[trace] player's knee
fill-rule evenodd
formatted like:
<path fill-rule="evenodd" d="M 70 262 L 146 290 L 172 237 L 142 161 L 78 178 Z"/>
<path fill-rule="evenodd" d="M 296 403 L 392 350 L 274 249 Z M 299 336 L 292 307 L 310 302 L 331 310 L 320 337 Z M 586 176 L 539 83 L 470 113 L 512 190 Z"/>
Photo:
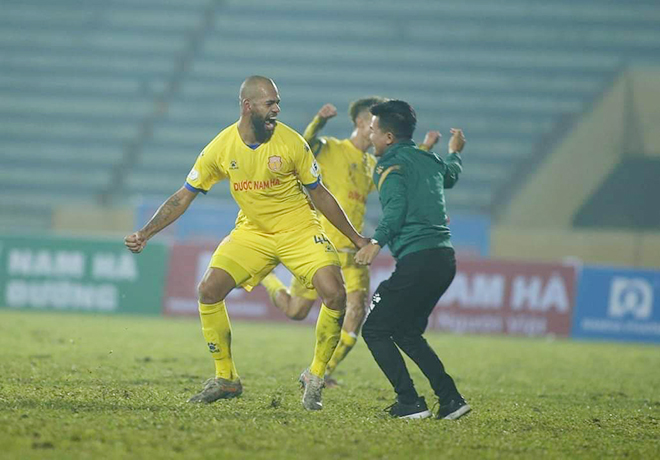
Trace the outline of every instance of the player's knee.
<path fill-rule="evenodd" d="M 290 319 L 298 321 L 304 320 L 308 315 L 315 301 L 306 298 L 293 296 L 291 301 L 287 315 Z"/>
<path fill-rule="evenodd" d="M 420 337 L 403 334 L 394 334 L 393 338 L 396 344 L 403 348 L 407 349 L 419 343 L 419 339 Z"/>
<path fill-rule="evenodd" d="M 224 298 L 217 288 L 216 290 L 212 283 L 211 283 L 204 280 L 198 284 L 198 298 L 200 303 L 207 304 L 213 304 L 224 300 Z"/>
<path fill-rule="evenodd" d="M 346 292 L 344 286 L 340 286 L 336 289 L 334 289 L 327 293 L 323 294 L 323 303 L 329 308 L 335 310 L 345 310 L 346 306 Z"/>
<path fill-rule="evenodd" d="M 365 322 L 362 328 L 362 337 L 367 343 L 385 339 L 388 340 L 392 340 L 391 336 L 395 333 L 391 328 L 376 321 L 373 316 L 369 316 Z"/>
<path fill-rule="evenodd" d="M 308 315 L 308 311 L 306 311 L 303 309 L 298 309 L 296 310 L 291 311 L 286 315 L 291 319 L 297 321 L 301 321 L 305 319 Z"/>

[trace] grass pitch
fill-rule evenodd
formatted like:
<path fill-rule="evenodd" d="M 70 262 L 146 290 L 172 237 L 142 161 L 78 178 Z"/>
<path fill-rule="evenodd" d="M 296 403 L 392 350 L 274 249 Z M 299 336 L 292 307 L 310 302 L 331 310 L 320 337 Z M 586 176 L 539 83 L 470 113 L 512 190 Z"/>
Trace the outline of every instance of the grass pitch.
<path fill-rule="evenodd" d="M 419 420 L 410 422 L 390 419 L 382 411 L 394 395 L 361 340 L 336 373 L 343 387 L 324 391 L 324 411 L 311 413 L 302 410 L 296 377 L 312 358 L 313 330 L 307 325 L 234 323 L 234 355 L 245 387 L 243 397 L 206 406 L 186 404 L 186 400 L 214 370 L 197 321 L 154 318 L 5 312 L 0 310 L 0 458 L 118 458 L 342 459 L 451 458 L 597 458 L 608 457 L 657 458 L 660 452 L 660 347 L 499 337 L 482 337 L 427 334 L 474 411 L 460 421 Z M 411 367 L 419 391 L 431 401 L 432 392 L 420 372 Z"/>

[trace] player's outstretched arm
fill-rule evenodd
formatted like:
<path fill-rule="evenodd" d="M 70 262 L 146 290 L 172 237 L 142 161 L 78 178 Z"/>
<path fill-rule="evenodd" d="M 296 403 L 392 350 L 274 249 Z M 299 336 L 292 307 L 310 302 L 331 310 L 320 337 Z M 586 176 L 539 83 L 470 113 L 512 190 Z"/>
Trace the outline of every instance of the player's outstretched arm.
<path fill-rule="evenodd" d="M 324 105 L 306 128 L 303 134 L 303 136 L 314 152 L 317 152 L 317 145 L 319 141 L 318 136 L 319 133 L 325 125 L 327 121 L 337 115 L 337 110 L 335 106 L 329 103 Z"/>
<path fill-rule="evenodd" d="M 160 206 L 156 213 L 142 229 L 124 238 L 125 244 L 129 250 L 135 253 L 141 252 L 146 245 L 148 240 L 170 224 L 183 214 L 198 194 L 183 187 L 182 187 Z"/>
<path fill-rule="evenodd" d="M 356 247 L 360 248 L 368 244 L 370 240 L 359 234 L 348 219 L 345 213 L 334 197 L 325 187 L 321 182 L 317 187 L 308 190 L 314 204 L 319 211 L 338 229 L 346 236 L 347 236 Z"/>

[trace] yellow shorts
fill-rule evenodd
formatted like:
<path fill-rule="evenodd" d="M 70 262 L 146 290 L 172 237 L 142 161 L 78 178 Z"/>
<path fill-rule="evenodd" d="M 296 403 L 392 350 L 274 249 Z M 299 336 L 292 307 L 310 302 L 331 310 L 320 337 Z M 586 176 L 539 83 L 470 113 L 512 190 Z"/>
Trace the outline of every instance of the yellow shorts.
<path fill-rule="evenodd" d="M 370 284 L 369 270 L 367 266 L 357 265 L 354 260 L 354 253 L 349 253 L 342 252 L 338 253 L 342 271 L 346 286 L 346 293 L 357 292 L 364 292 L 368 293 Z M 308 288 L 302 284 L 294 277 L 291 283 L 290 290 L 291 295 L 304 298 L 310 300 L 315 300 L 318 296 L 317 292 L 313 289 Z"/>
<path fill-rule="evenodd" d="M 246 226 L 238 226 L 218 246 L 211 259 L 210 267 L 223 269 L 231 275 L 237 285 L 249 291 L 255 286 L 281 262 L 304 287 L 313 288 L 312 279 L 318 269 L 330 265 L 341 266 L 336 250 L 325 235 L 320 225 L 312 224 L 299 230 L 274 234 L 263 233 Z"/>

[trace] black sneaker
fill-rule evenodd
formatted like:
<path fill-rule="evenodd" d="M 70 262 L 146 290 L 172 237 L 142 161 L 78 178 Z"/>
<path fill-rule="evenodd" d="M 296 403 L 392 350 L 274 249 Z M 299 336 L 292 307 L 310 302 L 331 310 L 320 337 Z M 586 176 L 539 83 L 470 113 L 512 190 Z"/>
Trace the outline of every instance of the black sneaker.
<path fill-rule="evenodd" d="M 470 412 L 471 408 L 463 398 L 459 396 L 459 397 L 450 400 L 449 403 L 440 406 L 437 414 L 435 419 L 455 420 Z"/>
<path fill-rule="evenodd" d="M 410 404 L 406 404 L 399 401 L 398 400 L 384 410 L 389 413 L 389 415 L 396 418 L 409 419 L 421 419 L 429 417 L 432 415 L 427 406 L 424 397 L 420 397 L 415 403 Z"/>

